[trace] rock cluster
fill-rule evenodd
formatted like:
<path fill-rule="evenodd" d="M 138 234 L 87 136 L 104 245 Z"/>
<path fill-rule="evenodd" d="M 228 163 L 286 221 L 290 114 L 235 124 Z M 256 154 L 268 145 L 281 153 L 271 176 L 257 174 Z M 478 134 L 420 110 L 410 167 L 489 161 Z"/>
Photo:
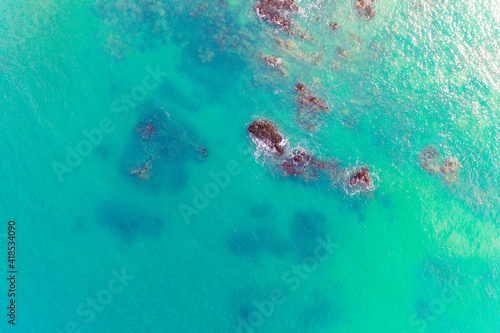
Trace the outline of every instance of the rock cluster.
<path fill-rule="evenodd" d="M 255 4 L 254 8 L 256 15 L 264 20 L 269 23 L 281 27 L 285 31 L 289 31 L 291 28 L 291 21 L 288 15 L 290 12 L 294 12 L 298 11 L 298 6 L 294 0 L 260 0 Z"/>
<path fill-rule="evenodd" d="M 156 110 L 154 111 L 141 120 L 135 128 L 135 135 L 131 138 L 131 142 L 127 148 L 127 154 L 125 155 L 124 162 L 128 174 L 144 182 L 152 182 L 156 183 L 165 180 L 164 173 L 168 172 L 172 174 L 177 173 L 175 177 L 173 177 L 172 184 L 180 183 L 183 172 L 182 165 L 189 159 L 200 161 L 204 160 L 208 154 L 207 148 L 199 144 L 197 136 L 193 131 L 171 119 L 169 115 L 162 110 Z M 153 177 L 152 170 L 154 169 L 157 177 Z M 166 171 L 170 166 L 173 169 Z"/>
<path fill-rule="evenodd" d="M 419 159 L 420 165 L 425 171 L 432 174 L 436 174 L 440 172 L 440 160 L 442 157 L 440 153 L 432 146 L 428 146 L 421 151 L 419 155 Z"/>
<path fill-rule="evenodd" d="M 324 161 L 320 160 L 305 150 L 299 147 L 286 151 L 283 143 L 284 139 L 272 122 L 265 120 L 257 120 L 252 123 L 248 129 L 249 133 L 257 140 L 268 148 L 272 155 L 279 157 L 278 164 L 284 176 L 297 176 L 306 181 L 318 180 L 321 174 L 336 174 L 338 163 L 333 161 Z"/>
<path fill-rule="evenodd" d="M 438 174 L 442 176 L 443 180 L 451 184 L 457 182 L 459 178 L 459 173 L 461 166 L 457 159 L 452 157 L 443 158 L 437 149 L 431 146 L 427 146 L 421 151 L 419 155 L 419 159 L 420 165 L 424 171 L 433 174 Z"/>
<path fill-rule="evenodd" d="M 284 147 L 283 149 L 284 141 L 283 136 L 279 133 L 273 123 L 269 121 L 258 119 L 253 122 L 248 128 L 248 132 L 252 134 L 255 139 L 267 146 L 272 153 L 278 156 L 282 156 L 284 153 Z"/>
<path fill-rule="evenodd" d="M 157 126 L 154 122 L 152 118 L 150 118 L 138 124 L 136 128 L 136 131 L 142 140 L 149 140 L 153 138 L 157 131 Z"/>
<path fill-rule="evenodd" d="M 337 163 L 333 162 L 326 162 L 318 160 L 315 156 L 311 155 L 303 149 L 297 147 L 280 165 L 286 176 L 300 176 L 304 179 L 309 180 L 318 178 L 318 172 L 333 168 L 337 166 Z"/>
<path fill-rule="evenodd" d="M 278 132 L 274 124 L 267 120 L 260 119 L 255 121 L 249 126 L 248 131 L 258 142 L 265 145 L 273 156 L 273 163 L 276 163 L 284 176 L 295 176 L 306 182 L 312 182 L 324 180 L 332 186 L 337 186 L 348 181 L 348 187 L 353 189 L 354 193 L 361 192 L 368 192 L 373 190 L 373 179 L 370 174 L 370 168 L 365 166 L 355 171 L 351 177 L 346 179 L 346 170 L 340 166 L 340 162 L 332 160 L 321 160 L 303 148 L 297 147 L 289 150 L 285 148 L 283 136 Z"/>
<path fill-rule="evenodd" d="M 375 14 L 375 12 L 373 8 L 372 9 L 372 4 L 376 1 L 374 0 L 357 0 L 355 4 L 355 8 L 357 9 L 359 15 L 368 20 L 372 19 Z"/>

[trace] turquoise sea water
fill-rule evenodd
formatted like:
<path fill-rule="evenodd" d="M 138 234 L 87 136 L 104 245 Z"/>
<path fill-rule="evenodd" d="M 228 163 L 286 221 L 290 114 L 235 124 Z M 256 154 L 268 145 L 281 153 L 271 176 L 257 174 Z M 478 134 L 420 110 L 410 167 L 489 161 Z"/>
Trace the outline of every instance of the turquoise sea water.
<path fill-rule="evenodd" d="M 299 12 L 291 15 L 295 37 L 256 17 L 251 0 L 195 1 L 98 0 L 72 2 L 64 0 L 3 1 L 0 5 L 0 139 L 2 143 L 0 209 L 2 332 L 500 332 L 500 238 L 499 227 L 500 157 L 498 147 L 500 136 L 500 4 L 481 0 L 459 1 L 408 1 L 376 0 L 374 18 L 365 21 L 357 12 L 354 1 L 299 1 Z M 256 118 L 270 119 L 287 139 L 289 148 L 300 146 L 319 158 L 340 162 L 333 175 L 313 180 L 284 175 L 275 158 L 257 149 L 246 130 Z M 17 285 L 15 327 L 7 323 L 7 221 L 16 220 Z M 458 182 L 448 183 L 441 175 L 424 172 L 419 163 L 419 153 L 430 144 L 444 157 L 455 157 L 461 165 Z M 294 87 L 300 81 L 329 104 L 329 111 L 314 117 L 311 130 L 301 122 Z M 355 193 L 346 185 L 355 168 L 369 165 L 374 181 L 374 191 Z M 152 119 L 159 134 L 153 141 L 141 140 L 136 127 Z M 262 62 L 260 53 L 283 57 L 286 75 Z M 148 163 L 152 166 L 148 182 L 129 175 L 130 171 Z M 318 239 L 332 242 L 332 247 L 317 252 Z M 80 150 L 87 156 L 76 157 L 70 152 Z M 333 21 L 340 25 L 334 32 L 329 26 Z M 199 199 L 208 190 L 209 198 Z"/>

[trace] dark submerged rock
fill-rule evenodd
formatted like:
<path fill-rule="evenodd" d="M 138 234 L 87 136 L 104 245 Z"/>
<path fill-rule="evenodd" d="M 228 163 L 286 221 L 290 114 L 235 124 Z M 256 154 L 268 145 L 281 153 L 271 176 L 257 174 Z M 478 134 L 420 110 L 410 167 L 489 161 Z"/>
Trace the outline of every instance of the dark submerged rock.
<path fill-rule="evenodd" d="M 137 167 L 134 167 L 129 170 L 130 175 L 135 175 L 139 180 L 147 182 L 152 174 L 151 175 L 152 163 L 150 159 L 148 159 L 148 161 L 144 164 Z"/>
<path fill-rule="evenodd" d="M 122 170 L 132 179 L 141 183 L 147 183 L 150 188 L 156 190 L 163 188 L 176 192 L 182 189 L 188 177 L 185 168 L 185 163 L 190 160 L 198 162 L 202 161 L 208 153 L 194 129 L 186 124 L 177 121 L 161 108 L 151 105 L 146 105 L 145 110 L 149 112 L 138 123 L 124 153 L 122 165 Z"/>
<path fill-rule="evenodd" d="M 285 171 L 286 175 L 298 175 L 302 174 L 302 171 L 296 168 L 293 163 L 292 161 L 287 160 L 281 164 L 282 169 Z"/>
<path fill-rule="evenodd" d="M 338 23 L 333 22 L 329 24 L 329 25 L 331 29 L 332 30 L 334 31 L 338 29 L 339 25 Z"/>
<path fill-rule="evenodd" d="M 442 158 L 441 154 L 432 146 L 428 146 L 421 151 L 419 155 L 419 161 L 422 168 L 428 173 L 435 174 L 440 172 L 440 166 Z"/>
<path fill-rule="evenodd" d="M 444 181 L 451 184 L 456 183 L 459 179 L 459 173 L 461 165 L 457 159 L 452 157 L 443 158 L 440 152 L 435 148 L 431 146 L 427 146 L 420 152 L 419 157 L 420 166 L 421 166 L 423 170 L 431 174 L 440 174 Z"/>
<path fill-rule="evenodd" d="M 376 0 L 357 0 L 355 3 L 355 7 L 358 12 L 358 14 L 367 20 L 371 20 L 375 14 L 375 12 L 372 6 L 375 1 Z"/>
<path fill-rule="evenodd" d="M 284 155 L 283 141 L 283 137 L 277 130 L 273 123 L 269 121 L 268 120 L 255 120 L 248 128 L 248 132 L 252 134 L 255 138 L 266 145 L 275 155 L 280 156 Z"/>
<path fill-rule="evenodd" d="M 295 85 L 295 90 L 298 94 L 297 103 L 300 109 L 305 112 L 310 111 L 318 112 L 323 111 L 328 111 L 329 109 L 328 105 L 324 100 L 317 97 L 313 95 L 311 91 L 305 87 L 301 82 Z"/>

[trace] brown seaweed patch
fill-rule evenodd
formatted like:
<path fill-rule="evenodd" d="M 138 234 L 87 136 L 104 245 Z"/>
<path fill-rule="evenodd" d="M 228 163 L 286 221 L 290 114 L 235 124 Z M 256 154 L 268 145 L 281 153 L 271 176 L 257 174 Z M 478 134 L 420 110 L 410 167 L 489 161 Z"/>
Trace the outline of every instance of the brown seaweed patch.
<path fill-rule="evenodd" d="M 257 119 L 249 126 L 248 131 L 250 133 L 260 142 L 267 146 L 275 155 L 280 156 L 284 155 L 284 147 L 283 149 L 284 141 L 283 136 L 278 132 L 275 126 L 272 122 L 265 120 Z"/>

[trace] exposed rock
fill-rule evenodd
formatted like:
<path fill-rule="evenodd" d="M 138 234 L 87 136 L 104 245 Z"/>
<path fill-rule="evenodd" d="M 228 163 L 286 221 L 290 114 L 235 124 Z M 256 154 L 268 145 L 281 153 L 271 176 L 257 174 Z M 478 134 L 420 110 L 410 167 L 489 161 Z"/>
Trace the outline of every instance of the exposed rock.
<path fill-rule="evenodd" d="M 305 168 L 310 162 L 312 157 L 303 150 L 301 149 L 297 149 L 292 153 L 291 157 L 287 158 L 281 165 L 281 166 L 287 175 L 297 175 L 302 174 Z"/>
<path fill-rule="evenodd" d="M 275 0 L 260 0 L 255 4 L 254 8 L 256 15 L 264 20 L 269 23 L 281 27 L 285 31 L 289 31 L 291 28 L 291 21 L 289 17 L 288 18 L 288 13 L 298 11 L 298 6 L 294 0 L 285 0 L 281 1 Z"/>
<path fill-rule="evenodd" d="M 349 181 L 349 185 L 350 187 L 359 186 L 369 186 L 372 182 L 372 180 L 369 175 L 370 170 L 369 167 L 362 167 L 362 168 L 355 172 L 355 174 L 351 177 Z"/>
<path fill-rule="evenodd" d="M 326 48 L 324 46 L 321 52 L 316 51 L 312 51 L 307 53 L 298 48 L 296 44 L 291 40 L 283 40 L 278 37 L 273 38 L 277 47 L 278 46 L 280 50 L 292 57 L 296 60 L 302 62 L 309 63 L 315 65 L 320 65 L 326 52 Z"/>
<path fill-rule="evenodd" d="M 272 67 L 277 67 L 283 64 L 283 59 L 279 57 L 271 55 L 269 55 L 261 53 L 259 56 L 260 58 L 266 62 L 266 64 Z"/>
<path fill-rule="evenodd" d="M 313 156 L 308 155 L 305 151 L 301 150 L 297 150 L 293 155 L 292 157 L 292 161 L 297 165 L 307 165 L 310 161 L 312 157 Z"/>
<path fill-rule="evenodd" d="M 278 156 L 282 156 L 284 153 L 284 147 L 283 149 L 284 142 L 283 137 L 277 130 L 273 123 L 269 121 L 265 120 L 257 119 L 249 126 L 248 131 L 250 133 L 259 141 L 266 145 L 270 149 L 272 153 Z"/>

